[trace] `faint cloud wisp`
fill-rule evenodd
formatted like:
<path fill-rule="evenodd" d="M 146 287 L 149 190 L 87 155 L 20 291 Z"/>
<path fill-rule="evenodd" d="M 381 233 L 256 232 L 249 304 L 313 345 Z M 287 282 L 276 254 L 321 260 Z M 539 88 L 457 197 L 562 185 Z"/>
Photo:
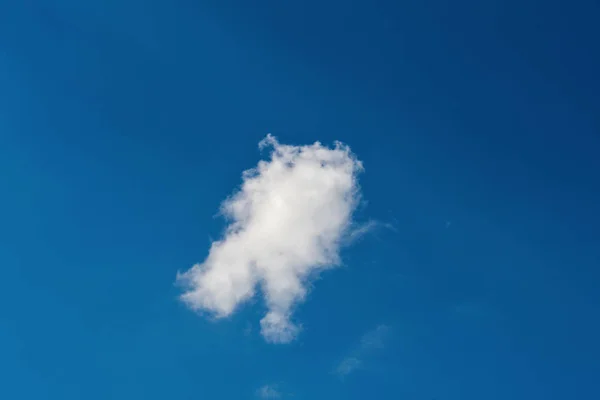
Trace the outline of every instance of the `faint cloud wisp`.
<path fill-rule="evenodd" d="M 257 395 L 259 398 L 268 400 L 271 399 L 279 399 L 283 396 L 281 394 L 277 389 L 277 388 L 272 385 L 264 385 L 257 391 Z"/>
<path fill-rule="evenodd" d="M 381 324 L 361 337 L 360 343 L 350 354 L 340 361 L 334 369 L 334 373 L 340 378 L 344 378 L 350 374 L 364 367 L 364 360 L 377 351 L 381 350 L 385 347 L 385 343 L 390 334 L 390 328 L 386 325 Z"/>
<path fill-rule="evenodd" d="M 374 220 L 370 220 L 363 224 L 359 225 L 350 231 L 345 238 L 345 243 L 349 244 L 353 243 L 360 239 L 366 235 L 374 231 L 384 228 L 394 231 L 397 229 L 390 223 L 385 223 L 378 221 Z"/>
<path fill-rule="evenodd" d="M 357 369 L 361 367 L 361 360 L 355 357 L 350 356 L 343 359 L 339 364 L 335 370 L 335 373 L 339 376 L 343 377 L 351 373 Z"/>

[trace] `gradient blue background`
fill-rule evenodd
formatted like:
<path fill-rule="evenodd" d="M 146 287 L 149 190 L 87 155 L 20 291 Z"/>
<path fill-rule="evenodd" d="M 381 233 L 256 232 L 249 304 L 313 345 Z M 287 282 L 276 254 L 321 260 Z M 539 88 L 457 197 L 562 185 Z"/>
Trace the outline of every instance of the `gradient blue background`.
<path fill-rule="evenodd" d="M 0 399 L 252 399 L 260 386 L 274 382 L 297 399 L 381 399 L 440 400 L 600 398 L 600 293 L 600 105 L 599 6 L 590 1 L 266 1 L 215 0 L 9 1 L 0 4 Z M 256 325 L 264 309 L 259 298 L 228 321 L 213 323 L 188 312 L 176 299 L 175 275 L 206 256 L 210 238 L 219 236 L 224 222 L 214 216 L 220 203 L 240 181 L 240 173 L 262 157 L 255 145 L 269 131 L 288 144 L 345 141 L 366 164 L 361 181 L 367 204 L 357 216 L 392 223 L 397 230 L 379 230 L 343 253 L 345 267 L 325 274 L 295 316 L 306 328 L 295 344 L 281 346 L 265 344 Z M 382 323 L 392 331 L 383 349 L 365 361 L 365 367 L 340 380 L 331 372 L 369 330 Z"/>

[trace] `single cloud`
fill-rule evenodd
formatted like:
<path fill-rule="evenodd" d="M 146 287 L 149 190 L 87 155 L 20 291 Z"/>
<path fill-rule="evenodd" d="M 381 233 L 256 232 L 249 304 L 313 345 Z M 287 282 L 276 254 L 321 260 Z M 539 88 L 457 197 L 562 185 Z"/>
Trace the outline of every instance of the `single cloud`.
<path fill-rule="evenodd" d="M 240 189 L 222 203 L 221 212 L 230 221 L 222 239 L 213 242 L 207 258 L 184 273 L 178 275 L 178 281 L 187 287 L 181 298 L 191 309 L 208 312 L 218 318 L 226 317 L 232 314 L 238 306 L 253 297 L 257 286 L 262 289 L 268 311 L 260 322 L 262 335 L 268 342 L 283 343 L 293 341 L 301 328 L 291 321 L 294 306 L 306 298 L 308 281 L 314 273 L 340 264 L 339 248 L 353 232 L 352 215 L 360 199 L 360 192 L 357 176 L 363 169 L 362 164 L 346 145 L 337 141 L 332 149 L 317 142 L 311 145 L 295 146 L 281 144 L 270 134 L 258 144 L 260 149 L 272 147 L 269 161 L 260 161 L 256 167 L 243 173 L 243 181 Z"/>
<path fill-rule="evenodd" d="M 263 385 L 257 392 L 257 396 L 262 399 L 278 399 L 282 397 L 282 394 L 278 391 L 276 387 L 272 385 Z"/>
<path fill-rule="evenodd" d="M 363 335 L 358 346 L 347 356 L 338 363 L 333 372 L 341 378 L 343 378 L 364 366 L 364 359 L 370 356 L 373 352 L 383 349 L 386 341 L 390 333 L 390 328 L 386 325 L 382 324 Z"/>

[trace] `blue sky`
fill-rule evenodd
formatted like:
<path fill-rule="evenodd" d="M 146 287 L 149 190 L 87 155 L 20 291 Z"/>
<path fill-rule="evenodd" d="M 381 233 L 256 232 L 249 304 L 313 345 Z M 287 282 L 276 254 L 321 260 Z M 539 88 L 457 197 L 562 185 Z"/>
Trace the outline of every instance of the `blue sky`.
<path fill-rule="evenodd" d="M 597 375 L 600 364 L 599 272 L 600 258 L 600 102 L 598 5 L 591 1 L 390 1 L 152 1 L 130 0 L 96 2 L 32 0 L 0 3 L 0 319 L 0 398 L 15 399 L 392 399 L 439 400 L 599 398 Z M 224 318 L 194 312 L 179 299 L 183 291 L 175 279 L 194 265 L 224 266 L 210 258 L 211 243 L 222 238 L 228 222 L 217 215 L 222 202 L 242 184 L 242 172 L 271 157 L 257 146 L 271 132 L 282 145 L 309 146 L 317 140 L 330 150 L 337 139 L 348 145 L 365 171 L 343 176 L 360 185 L 362 197 L 351 220 L 340 217 L 335 234 L 350 220 L 354 230 L 376 221 L 359 239 L 339 249 L 340 263 L 305 283 L 306 296 L 296 298 L 290 319 L 301 328 L 287 343 L 272 343 L 261 331 L 261 320 L 269 310 L 268 293 L 259 290 Z M 297 236 L 277 235 L 299 247 L 307 231 L 285 224 Z M 225 293 L 219 289 L 197 298 L 204 305 Z M 335 214 L 339 202 L 324 202 L 324 216 Z"/>

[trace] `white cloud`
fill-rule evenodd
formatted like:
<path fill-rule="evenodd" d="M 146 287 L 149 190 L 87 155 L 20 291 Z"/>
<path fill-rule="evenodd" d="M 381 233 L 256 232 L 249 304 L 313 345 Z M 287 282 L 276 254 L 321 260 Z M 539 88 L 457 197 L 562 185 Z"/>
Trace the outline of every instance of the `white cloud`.
<path fill-rule="evenodd" d="M 390 333 L 390 328 L 386 325 L 378 325 L 376 328 L 363 335 L 358 346 L 347 356 L 338 363 L 334 370 L 335 375 L 336 373 L 341 379 L 364 366 L 364 359 L 369 357 L 375 351 L 383 349 L 386 341 Z"/>
<path fill-rule="evenodd" d="M 181 298 L 191 309 L 208 312 L 218 318 L 230 316 L 239 305 L 253 297 L 257 286 L 262 289 L 268 311 L 260 322 L 262 335 L 270 342 L 283 343 L 293 340 L 301 328 L 291 321 L 293 307 L 304 299 L 307 293 L 307 281 L 313 273 L 339 265 L 339 246 L 351 234 L 352 216 L 360 197 L 357 176 L 363 166 L 346 145 L 337 142 L 332 149 L 317 143 L 304 146 L 282 145 L 270 134 L 259 144 L 259 148 L 272 147 L 271 158 L 267 161 L 260 161 L 256 167 L 243 173 L 243 181 L 240 189 L 222 203 L 221 211 L 230 221 L 222 239 L 212 243 L 208 257 L 201 263 L 182 274 L 178 274 L 178 280 L 187 286 Z"/>
<path fill-rule="evenodd" d="M 277 388 L 272 385 L 265 385 L 260 388 L 257 392 L 257 396 L 261 398 L 262 399 L 278 399 L 282 397 L 281 393 L 277 390 Z"/>

